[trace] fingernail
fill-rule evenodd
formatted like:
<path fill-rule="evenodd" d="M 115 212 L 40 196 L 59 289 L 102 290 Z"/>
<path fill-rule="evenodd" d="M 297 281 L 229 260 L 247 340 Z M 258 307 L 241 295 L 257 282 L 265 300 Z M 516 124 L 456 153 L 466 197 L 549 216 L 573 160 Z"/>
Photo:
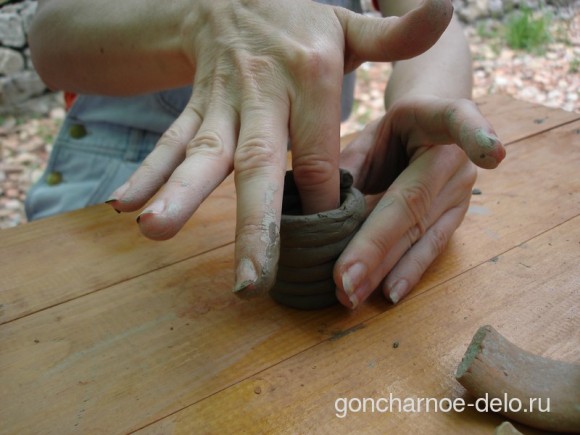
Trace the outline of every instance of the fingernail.
<path fill-rule="evenodd" d="M 112 204 L 110 203 L 114 202 L 118 200 L 115 198 L 111 198 L 107 200 L 103 203 L 108 204 Z M 121 211 L 114 207 L 112 207 L 119 215 L 121 212 Z"/>
<path fill-rule="evenodd" d="M 250 286 L 256 283 L 258 276 L 254 265 L 252 261 L 248 258 L 242 258 L 240 261 L 236 270 L 236 282 L 234 286 L 233 292 L 236 293 L 240 292 L 246 289 Z"/>
<path fill-rule="evenodd" d="M 165 208 L 165 204 L 163 200 L 160 200 L 156 201 L 150 205 L 137 216 L 136 221 L 138 223 L 140 222 L 141 218 L 147 215 L 152 215 L 161 214 Z"/>
<path fill-rule="evenodd" d="M 346 293 L 346 294 L 348 297 L 348 303 L 351 305 L 349 306 L 346 307 L 354 310 L 358 306 L 359 302 L 357 297 L 356 294 L 350 294 Z M 338 288 L 337 291 L 339 291 Z"/>
<path fill-rule="evenodd" d="M 393 304 L 396 304 L 409 293 L 409 286 L 408 282 L 404 279 L 399 279 L 401 280 L 396 281 L 389 293 L 389 298 Z"/>
<path fill-rule="evenodd" d="M 108 204 L 109 204 L 113 202 L 117 201 L 119 200 L 115 197 L 111 197 L 108 199 L 103 203 Z"/>
<path fill-rule="evenodd" d="M 358 305 L 359 299 L 356 293 L 358 293 L 357 290 L 360 286 L 365 277 L 367 270 L 366 266 L 361 263 L 355 263 L 346 270 L 342 275 L 342 281 L 343 287 L 345 292 L 352 304 L 354 309 Z"/>
<path fill-rule="evenodd" d="M 129 186 L 129 182 L 126 182 L 115 190 L 105 202 L 106 203 L 108 203 L 116 201 L 121 201 L 125 192 L 128 190 Z"/>

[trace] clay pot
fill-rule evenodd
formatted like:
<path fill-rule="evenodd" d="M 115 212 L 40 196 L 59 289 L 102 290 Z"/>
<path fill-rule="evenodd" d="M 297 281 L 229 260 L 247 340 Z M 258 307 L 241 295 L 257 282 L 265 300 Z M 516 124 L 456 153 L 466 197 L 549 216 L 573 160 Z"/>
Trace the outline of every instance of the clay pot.
<path fill-rule="evenodd" d="M 281 304 L 300 309 L 317 309 L 330 306 L 338 302 L 335 293 L 336 288 L 332 275 L 335 262 L 364 220 L 365 202 L 363 195 L 352 186 L 353 180 L 352 175 L 344 170 L 340 171 L 341 206 L 337 209 L 312 215 L 302 215 L 299 196 L 292 171 L 288 171 L 285 178 L 280 234 L 280 255 L 276 283 L 270 291 L 271 297 Z"/>

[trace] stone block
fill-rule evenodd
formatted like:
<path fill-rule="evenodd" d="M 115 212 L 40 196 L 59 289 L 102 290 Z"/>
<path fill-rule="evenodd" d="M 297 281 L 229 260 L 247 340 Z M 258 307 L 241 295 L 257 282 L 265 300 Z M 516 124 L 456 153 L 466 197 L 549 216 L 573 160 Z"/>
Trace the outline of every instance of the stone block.
<path fill-rule="evenodd" d="M 23 71 L 10 77 L 4 77 L 0 78 L 0 106 L 4 105 L 8 106 L 15 105 L 29 98 L 40 95 L 46 91 L 46 86 L 35 71 Z"/>
<path fill-rule="evenodd" d="M 5 11 L 10 8 L 5 6 L 0 12 L 0 44 L 10 47 L 20 48 L 26 46 L 26 37 L 24 31 L 23 22 L 21 17 L 17 12 Z"/>
<path fill-rule="evenodd" d="M 24 70 L 25 64 L 23 56 L 18 51 L 14 50 L 8 48 L 0 47 L 0 76 L 10 76 Z"/>

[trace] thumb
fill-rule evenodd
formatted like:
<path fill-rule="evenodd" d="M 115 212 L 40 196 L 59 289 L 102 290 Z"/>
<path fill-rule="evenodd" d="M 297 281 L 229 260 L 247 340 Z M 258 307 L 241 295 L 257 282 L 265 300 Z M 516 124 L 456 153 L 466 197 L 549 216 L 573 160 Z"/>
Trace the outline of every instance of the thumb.
<path fill-rule="evenodd" d="M 345 36 L 345 71 L 352 70 L 365 61 L 393 61 L 407 59 L 418 55 L 426 51 L 435 44 L 447 27 L 453 15 L 453 7 L 450 0 L 424 0 L 421 5 L 401 17 L 390 17 L 384 18 L 370 17 L 354 13 L 341 8 L 335 9 L 342 26 Z"/>

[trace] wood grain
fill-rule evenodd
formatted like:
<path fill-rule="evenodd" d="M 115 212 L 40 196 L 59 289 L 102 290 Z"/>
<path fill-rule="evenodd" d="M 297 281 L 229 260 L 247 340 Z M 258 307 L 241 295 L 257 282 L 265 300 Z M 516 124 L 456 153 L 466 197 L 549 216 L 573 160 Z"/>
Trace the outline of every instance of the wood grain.
<path fill-rule="evenodd" d="M 507 95 L 501 95 L 486 96 L 478 99 L 476 102 L 480 110 L 492 124 L 499 137 L 505 145 L 546 131 L 558 126 L 580 119 L 580 114 L 575 112 L 565 112 L 559 109 L 551 108 L 537 104 L 533 104 L 514 99 Z"/>
<path fill-rule="evenodd" d="M 0 324 L 7 322 L 107 287 L 232 242 L 235 231 L 235 195 L 232 182 L 229 178 L 226 183 L 218 188 L 197 211 L 195 215 L 175 238 L 164 242 L 151 241 L 140 234 L 139 229 L 134 220 L 138 213 L 123 214 L 117 215 L 109 206 L 100 205 L 33 222 L 20 227 L 0 231 L 0 291 L 2 295 L 2 303 L 0 307 Z"/>
<path fill-rule="evenodd" d="M 139 235 L 130 215 L 116 216 L 108 207 L 99 206 L 0 232 L 0 383 L 0 433 L 118 433 L 144 429 L 148 433 L 234 432 L 246 429 L 304 432 L 327 425 L 343 433 L 347 428 L 370 432 L 401 431 L 458 432 L 487 431 L 500 423 L 496 418 L 478 413 L 418 415 L 360 415 L 338 420 L 332 409 L 337 395 L 380 397 L 386 393 L 432 397 L 460 397 L 463 393 L 452 374 L 474 332 L 481 323 L 490 323 L 520 347 L 554 358 L 578 359 L 579 251 L 580 180 L 578 176 L 580 137 L 580 115 L 500 99 L 487 101 L 481 108 L 513 122 L 499 125 L 509 136 L 527 138 L 509 145 L 507 159 L 498 170 L 481 172 L 476 185 L 483 194 L 473 197 L 471 210 L 445 253 L 434 263 L 410 297 L 394 309 L 378 294 L 354 313 L 340 307 L 314 312 L 301 312 L 279 306 L 268 299 L 244 302 L 232 296 L 235 195 L 231 179 L 209 198 L 179 237 L 169 242 L 150 242 Z M 530 137 L 528 118 L 544 113 L 557 128 L 542 126 Z"/>
<path fill-rule="evenodd" d="M 454 372 L 475 331 L 481 324 L 493 324 L 514 342 L 519 343 L 529 351 L 568 361 L 580 361 L 580 273 L 570 273 L 570 268 L 578 264 L 578 242 L 580 238 L 580 216 L 569 221 L 499 256 L 497 261 L 483 264 L 460 276 L 401 303 L 399 307 L 384 312 L 362 324 L 350 334 L 338 340 L 328 340 L 187 408 L 143 430 L 141 434 L 168 433 L 217 433 L 225 428 L 232 433 L 316 433 L 323 427 L 325 432 L 342 433 L 354 430 L 358 433 L 473 433 L 490 434 L 505 417 L 479 414 L 472 407 L 461 413 L 422 412 L 417 414 L 400 412 L 352 413 L 343 418 L 336 417 L 335 404 L 336 398 L 388 398 L 390 394 L 399 398 L 463 398 L 469 402 L 464 390 L 454 379 Z"/>

